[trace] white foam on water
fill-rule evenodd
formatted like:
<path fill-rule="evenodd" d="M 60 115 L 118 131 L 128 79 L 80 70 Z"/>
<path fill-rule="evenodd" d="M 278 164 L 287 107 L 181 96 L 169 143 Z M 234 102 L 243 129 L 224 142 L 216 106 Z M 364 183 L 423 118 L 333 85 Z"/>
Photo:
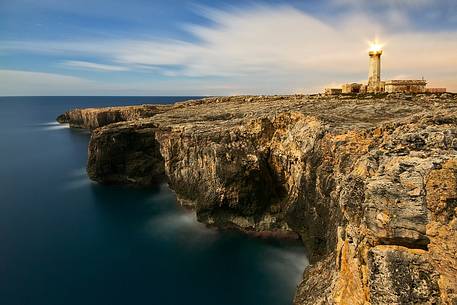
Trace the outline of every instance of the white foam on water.
<path fill-rule="evenodd" d="M 55 121 L 50 121 L 52 122 L 49 122 L 38 124 L 38 126 L 51 126 L 60 125 L 60 123 Z"/>
<path fill-rule="evenodd" d="M 69 128 L 69 124 L 61 124 L 57 123 L 57 125 L 43 125 L 41 128 L 41 130 L 49 131 L 50 130 L 54 130 L 67 129 Z"/>
<path fill-rule="evenodd" d="M 61 124 L 57 122 L 46 122 L 42 123 L 39 123 L 31 126 L 35 127 L 34 128 L 38 127 L 37 129 L 42 131 L 57 130 L 65 129 L 70 128 L 68 123 Z"/>
<path fill-rule="evenodd" d="M 68 172 L 66 181 L 63 184 L 63 189 L 66 190 L 73 190 L 82 188 L 87 186 L 93 183 L 88 177 L 86 172 L 86 168 L 85 167 L 81 167 L 79 168 L 73 169 Z"/>
<path fill-rule="evenodd" d="M 267 262 L 267 266 L 273 273 L 277 274 L 278 278 L 282 281 L 294 284 L 298 284 L 302 278 L 302 274 L 305 269 L 309 264 L 309 262 L 305 254 L 303 249 L 300 247 L 294 247 L 296 248 L 285 249 L 271 248 L 266 251 L 265 254 L 268 257 Z"/>
<path fill-rule="evenodd" d="M 57 130 L 70 128 L 70 124 L 64 123 L 66 124 L 61 124 L 57 122 L 44 122 L 46 123 L 42 123 L 31 125 L 32 128 L 43 131 L 53 130 Z"/>
<path fill-rule="evenodd" d="M 70 171 L 69 174 L 70 177 L 87 177 L 86 167 L 81 167 L 81 168 L 75 169 Z"/>
<path fill-rule="evenodd" d="M 194 212 L 188 211 L 178 211 L 162 215 L 149 221 L 147 225 L 147 229 L 150 233 L 160 237 L 160 238 L 177 240 L 185 246 L 190 246 L 210 244 L 218 238 L 218 232 L 205 226 L 204 224 L 197 222 L 197 220 Z"/>
<path fill-rule="evenodd" d="M 80 177 L 82 178 L 73 179 L 65 183 L 64 182 L 63 189 L 66 190 L 73 190 L 82 188 L 87 186 L 93 183 L 88 177 Z"/>
<path fill-rule="evenodd" d="M 149 199 L 150 202 L 154 204 L 159 204 L 162 202 L 175 201 L 175 196 L 173 193 L 163 192 L 159 192 L 159 193 L 151 195 L 151 196 Z"/>

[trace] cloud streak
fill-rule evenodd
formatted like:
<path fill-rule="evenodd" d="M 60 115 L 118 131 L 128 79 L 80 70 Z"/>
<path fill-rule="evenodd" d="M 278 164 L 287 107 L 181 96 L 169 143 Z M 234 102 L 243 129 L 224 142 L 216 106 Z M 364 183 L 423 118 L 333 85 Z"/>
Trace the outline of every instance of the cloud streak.
<path fill-rule="evenodd" d="M 84 61 L 69 60 L 62 63 L 65 66 L 72 68 L 90 70 L 100 71 L 105 72 L 114 72 L 125 71 L 129 70 L 128 68 L 120 66 L 113 65 L 109 65 L 96 63 Z"/>

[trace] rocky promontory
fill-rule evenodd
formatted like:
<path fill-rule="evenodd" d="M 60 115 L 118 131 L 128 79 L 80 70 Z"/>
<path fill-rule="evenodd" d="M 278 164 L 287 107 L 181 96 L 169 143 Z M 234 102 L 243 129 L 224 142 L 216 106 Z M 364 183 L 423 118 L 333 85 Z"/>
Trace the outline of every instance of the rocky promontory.
<path fill-rule="evenodd" d="M 294 300 L 294 304 L 457 304 L 457 96 L 452 94 L 434 95 L 383 94 L 327 96 L 315 95 L 214 97 L 179 103 L 170 106 L 154 105 L 72 110 L 57 119 L 76 127 L 93 129 L 89 146 L 88 174 L 90 178 L 101 183 L 124 184 L 147 187 L 166 180 L 177 195 L 180 203 L 195 210 L 198 220 L 209 225 L 263 235 L 296 236 L 302 240 L 312 264 L 305 271 Z"/>
<path fill-rule="evenodd" d="M 60 123 L 68 123 L 70 127 L 75 128 L 93 129 L 118 122 L 134 120 L 151 117 L 156 114 L 161 113 L 169 109 L 172 106 L 164 105 L 137 105 L 133 106 L 110 107 L 100 108 L 91 108 L 73 109 L 64 113 L 64 114 L 58 116 L 56 120 Z"/>

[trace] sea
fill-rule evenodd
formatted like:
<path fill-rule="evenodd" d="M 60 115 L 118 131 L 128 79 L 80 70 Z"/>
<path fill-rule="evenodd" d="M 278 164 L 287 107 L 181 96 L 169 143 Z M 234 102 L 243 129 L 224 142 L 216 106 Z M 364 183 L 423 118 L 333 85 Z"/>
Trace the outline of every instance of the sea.
<path fill-rule="evenodd" d="M 121 305 L 135 304 L 169 305 L 291 305 L 296 287 L 308 262 L 303 248 L 298 242 L 259 239 L 234 232 L 213 230 L 197 222 L 193 213 L 180 207 L 173 192 L 165 184 L 152 188 L 137 188 L 100 185 L 89 180 L 86 174 L 87 148 L 90 137 L 89 131 L 72 129 L 54 122 L 57 116 L 67 110 L 74 108 L 128 105 L 152 103 L 169 103 L 185 100 L 192 97 L 0 97 L 0 305 L 7 305 Z"/>

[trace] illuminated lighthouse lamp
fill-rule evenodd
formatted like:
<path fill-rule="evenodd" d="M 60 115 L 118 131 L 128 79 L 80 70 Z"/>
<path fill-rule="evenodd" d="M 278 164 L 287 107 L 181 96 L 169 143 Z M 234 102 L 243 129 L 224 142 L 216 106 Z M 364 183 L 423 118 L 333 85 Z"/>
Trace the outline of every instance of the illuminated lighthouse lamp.
<path fill-rule="evenodd" d="M 382 55 L 382 51 L 383 45 L 378 43 L 379 42 L 372 42 L 370 45 L 369 52 L 372 53 L 381 53 Z"/>

